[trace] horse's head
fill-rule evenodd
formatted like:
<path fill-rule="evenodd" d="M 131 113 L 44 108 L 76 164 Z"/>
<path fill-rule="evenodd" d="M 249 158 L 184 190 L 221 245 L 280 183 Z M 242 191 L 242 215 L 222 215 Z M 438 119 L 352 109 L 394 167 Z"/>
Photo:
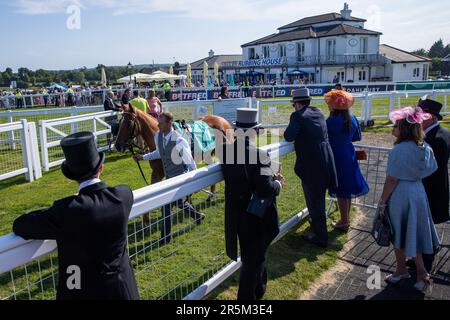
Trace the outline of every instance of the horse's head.
<path fill-rule="evenodd" d="M 115 145 L 118 152 L 123 152 L 132 144 L 132 140 L 137 137 L 140 133 L 140 126 L 138 121 L 137 116 L 133 107 L 125 109 L 121 120 L 119 125 L 119 129 L 116 140 Z"/>

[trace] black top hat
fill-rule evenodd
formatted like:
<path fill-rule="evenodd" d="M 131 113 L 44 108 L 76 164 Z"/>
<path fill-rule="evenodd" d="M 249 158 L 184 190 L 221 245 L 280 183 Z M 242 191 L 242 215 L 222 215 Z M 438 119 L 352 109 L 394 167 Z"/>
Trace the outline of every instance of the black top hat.
<path fill-rule="evenodd" d="M 68 136 L 61 140 L 61 146 L 65 156 L 65 160 L 62 164 L 61 169 L 64 175 L 71 180 L 82 181 L 88 179 L 97 174 L 97 173 L 105 159 L 105 154 L 97 151 L 94 135 L 90 132 L 80 132 Z"/>
<path fill-rule="evenodd" d="M 311 100 L 310 92 L 308 88 L 302 88 L 292 91 L 292 98 L 291 102 L 294 103 L 298 101 L 307 101 Z"/>
<path fill-rule="evenodd" d="M 262 125 L 258 122 L 258 109 L 248 108 L 239 108 L 237 109 L 236 110 L 236 120 L 233 124 L 236 128 L 249 129 L 259 127 Z"/>
<path fill-rule="evenodd" d="M 418 105 L 423 111 L 434 115 L 439 119 L 437 120 L 442 120 L 443 118 L 441 114 L 440 116 L 440 110 L 442 109 L 443 105 L 440 103 L 436 101 L 429 99 L 428 100 L 426 96 L 420 99 Z"/>

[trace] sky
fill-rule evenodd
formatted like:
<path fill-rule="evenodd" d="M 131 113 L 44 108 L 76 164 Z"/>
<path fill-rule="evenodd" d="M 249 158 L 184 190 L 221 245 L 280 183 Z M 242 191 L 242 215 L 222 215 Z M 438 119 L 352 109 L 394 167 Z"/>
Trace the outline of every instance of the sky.
<path fill-rule="evenodd" d="M 26 67 L 33 70 L 41 68 L 55 70 L 97 66 L 98 64 L 113 65 L 164 63 L 191 62 L 206 57 L 211 48 L 217 54 L 242 54 L 241 45 L 276 32 L 278 27 L 303 18 L 342 10 L 345 1 L 315 0 L 106 0 L 1 0 L 0 5 L 0 27 L 3 43 L 0 50 L 0 69 Z M 370 1 L 348 0 L 352 16 L 368 20 L 364 28 L 382 32 L 381 42 L 409 51 L 421 48 L 428 48 L 441 37 L 445 44 L 450 43 L 450 0 L 434 0 L 425 2 L 421 0 L 374 0 Z"/>

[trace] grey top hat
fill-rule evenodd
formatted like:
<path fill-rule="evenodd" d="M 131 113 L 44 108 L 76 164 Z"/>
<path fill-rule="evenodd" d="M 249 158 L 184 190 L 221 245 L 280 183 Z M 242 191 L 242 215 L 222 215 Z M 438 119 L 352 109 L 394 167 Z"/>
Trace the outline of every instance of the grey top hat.
<path fill-rule="evenodd" d="M 310 92 L 308 88 L 299 88 L 301 89 L 294 90 L 292 93 L 292 98 L 291 102 L 294 103 L 298 101 L 304 101 L 311 100 Z"/>
<path fill-rule="evenodd" d="M 257 109 L 249 108 L 238 108 L 236 111 L 236 121 L 232 123 L 236 128 L 240 128 L 247 129 L 259 127 L 262 125 L 258 122 L 258 111 Z"/>

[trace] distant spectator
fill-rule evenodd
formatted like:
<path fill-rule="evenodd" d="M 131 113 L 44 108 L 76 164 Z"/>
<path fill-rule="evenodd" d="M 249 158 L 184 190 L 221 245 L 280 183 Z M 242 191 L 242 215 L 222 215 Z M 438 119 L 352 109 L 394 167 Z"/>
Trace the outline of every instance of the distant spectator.
<path fill-rule="evenodd" d="M 133 93 L 133 98 L 130 102 L 131 105 L 136 108 L 139 109 L 145 113 L 147 113 L 147 111 L 149 107 L 147 100 L 146 100 L 140 96 L 140 94 L 139 90 L 135 90 Z"/>
<path fill-rule="evenodd" d="M 130 90 L 129 88 L 125 90 L 124 95 L 123 93 L 121 100 L 123 105 L 124 103 L 125 105 L 129 103 L 131 96 L 131 88 Z"/>
<path fill-rule="evenodd" d="M 228 94 L 228 87 L 226 86 L 222 86 L 220 95 L 219 95 L 218 99 L 220 100 L 225 99 L 229 99 Z"/>
<path fill-rule="evenodd" d="M 160 114 L 164 112 L 163 107 L 163 105 L 159 98 L 155 96 L 155 91 L 153 90 L 149 90 L 147 100 L 149 108 L 148 107 L 147 113 L 154 117 L 156 119 L 158 119 Z"/>

